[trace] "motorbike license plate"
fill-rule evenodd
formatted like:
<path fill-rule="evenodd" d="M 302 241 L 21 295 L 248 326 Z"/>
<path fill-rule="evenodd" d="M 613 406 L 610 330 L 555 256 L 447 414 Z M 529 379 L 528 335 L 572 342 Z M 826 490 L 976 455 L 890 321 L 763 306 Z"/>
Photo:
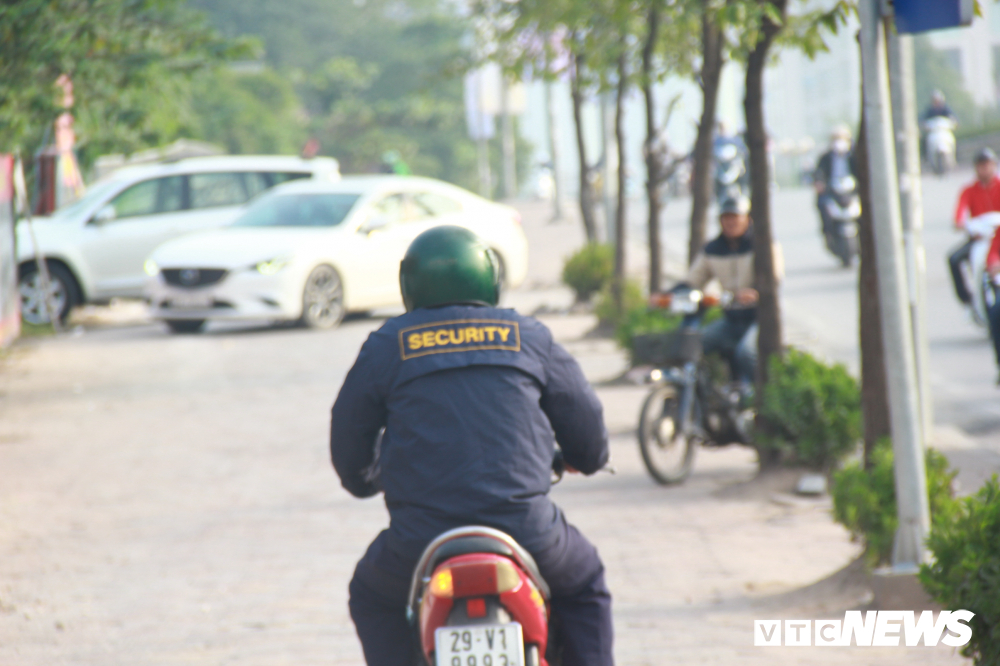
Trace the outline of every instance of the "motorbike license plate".
<path fill-rule="evenodd" d="M 435 666 L 523 666 L 524 662 L 522 628 L 518 622 L 501 625 L 451 626 L 438 628 L 435 632 Z"/>
<path fill-rule="evenodd" d="M 172 307 L 179 309 L 206 309 L 212 306 L 212 296 L 205 294 L 184 294 L 174 296 L 170 299 Z"/>

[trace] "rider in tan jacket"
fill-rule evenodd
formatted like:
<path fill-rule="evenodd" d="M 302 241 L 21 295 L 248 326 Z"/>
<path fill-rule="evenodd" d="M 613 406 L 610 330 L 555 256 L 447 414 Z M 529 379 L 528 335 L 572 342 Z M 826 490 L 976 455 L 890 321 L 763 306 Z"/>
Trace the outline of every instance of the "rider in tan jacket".
<path fill-rule="evenodd" d="M 753 231 L 749 214 L 750 206 L 748 199 L 741 196 L 724 200 L 720 209 L 721 234 L 707 244 L 690 267 L 687 283 L 693 288 L 704 289 L 713 282 L 717 282 L 723 291 L 732 294 L 732 305 L 727 308 L 723 317 L 704 328 L 702 334 L 704 351 L 720 353 L 730 360 L 733 378 L 748 388 L 754 383 L 757 360 L 757 338 L 756 307 L 760 296 L 754 287 Z M 779 245 L 775 244 L 774 255 L 776 277 L 780 280 L 783 275 L 783 259 Z"/>

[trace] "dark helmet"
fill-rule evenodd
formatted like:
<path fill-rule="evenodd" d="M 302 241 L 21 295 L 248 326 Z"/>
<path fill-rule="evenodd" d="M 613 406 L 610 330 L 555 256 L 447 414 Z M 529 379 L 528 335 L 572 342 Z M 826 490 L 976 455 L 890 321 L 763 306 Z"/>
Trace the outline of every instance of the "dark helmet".
<path fill-rule="evenodd" d="M 501 277 L 499 259 L 480 237 L 465 228 L 454 226 L 441 226 L 423 232 L 410 245 L 400 265 L 400 287 L 406 310 L 456 303 L 471 303 L 495 306 L 499 299 Z"/>
<path fill-rule="evenodd" d="M 742 215 L 749 214 L 750 210 L 750 201 L 746 196 L 740 195 L 728 197 L 722 201 L 719 212 L 720 216 L 726 214 L 733 214 Z"/>
<path fill-rule="evenodd" d="M 993 150 L 987 147 L 986 147 L 976 152 L 974 159 L 974 164 L 979 164 L 985 162 L 990 162 L 997 163 L 997 157 Z"/>

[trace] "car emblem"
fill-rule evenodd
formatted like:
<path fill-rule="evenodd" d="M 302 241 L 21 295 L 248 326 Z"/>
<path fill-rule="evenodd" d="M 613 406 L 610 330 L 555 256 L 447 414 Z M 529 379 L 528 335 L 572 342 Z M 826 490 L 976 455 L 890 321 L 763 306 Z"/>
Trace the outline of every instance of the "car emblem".
<path fill-rule="evenodd" d="M 197 269 L 182 269 L 179 274 L 180 283 L 186 286 L 192 286 L 198 283 L 200 276 L 200 271 Z"/>

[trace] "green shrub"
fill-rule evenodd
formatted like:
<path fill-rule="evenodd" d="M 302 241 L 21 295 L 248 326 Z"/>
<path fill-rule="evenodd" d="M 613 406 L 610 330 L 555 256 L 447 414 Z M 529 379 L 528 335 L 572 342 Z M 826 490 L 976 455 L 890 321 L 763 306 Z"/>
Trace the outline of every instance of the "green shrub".
<path fill-rule="evenodd" d="M 776 453 L 779 460 L 789 464 L 803 465 L 822 470 L 830 470 L 856 447 L 861 437 L 861 403 L 859 385 L 842 364 L 829 366 L 807 353 L 796 349 L 788 349 L 783 357 L 770 358 L 769 379 L 762 392 L 761 411 L 769 426 L 766 432 L 758 432 L 754 440 L 759 449 Z"/>
<path fill-rule="evenodd" d="M 623 314 L 619 317 L 612 295 L 612 285 L 610 281 L 602 287 L 595 301 L 594 311 L 600 322 L 612 325 L 616 328 L 636 312 L 645 310 L 647 301 L 640 284 L 634 280 L 627 280 L 623 286 Z"/>
<path fill-rule="evenodd" d="M 609 283 L 613 275 L 614 259 L 614 249 L 609 245 L 605 244 L 589 243 L 565 260 L 561 280 L 575 292 L 577 302 L 587 302 L 607 284 Z"/>
<path fill-rule="evenodd" d="M 832 494 L 835 520 L 849 529 L 854 537 L 864 540 L 866 560 L 871 567 L 890 563 L 894 539 L 898 524 L 892 447 L 890 439 L 884 438 L 873 449 L 870 469 L 864 469 L 860 463 L 852 463 L 834 475 Z M 952 482 L 957 472 L 949 469 L 948 462 L 944 455 L 933 449 L 926 449 L 925 464 L 932 524 L 936 526 L 948 524 L 956 512 L 959 503 L 953 497 Z"/>
<path fill-rule="evenodd" d="M 972 630 L 972 640 L 960 650 L 964 656 L 973 658 L 977 666 L 1000 665 L 1000 484 L 995 474 L 975 495 L 958 503 L 949 520 L 933 521 L 928 545 L 935 558 L 934 564 L 921 566 L 920 581 L 932 597 L 948 609 L 966 609 L 976 614 L 969 624 Z"/>

